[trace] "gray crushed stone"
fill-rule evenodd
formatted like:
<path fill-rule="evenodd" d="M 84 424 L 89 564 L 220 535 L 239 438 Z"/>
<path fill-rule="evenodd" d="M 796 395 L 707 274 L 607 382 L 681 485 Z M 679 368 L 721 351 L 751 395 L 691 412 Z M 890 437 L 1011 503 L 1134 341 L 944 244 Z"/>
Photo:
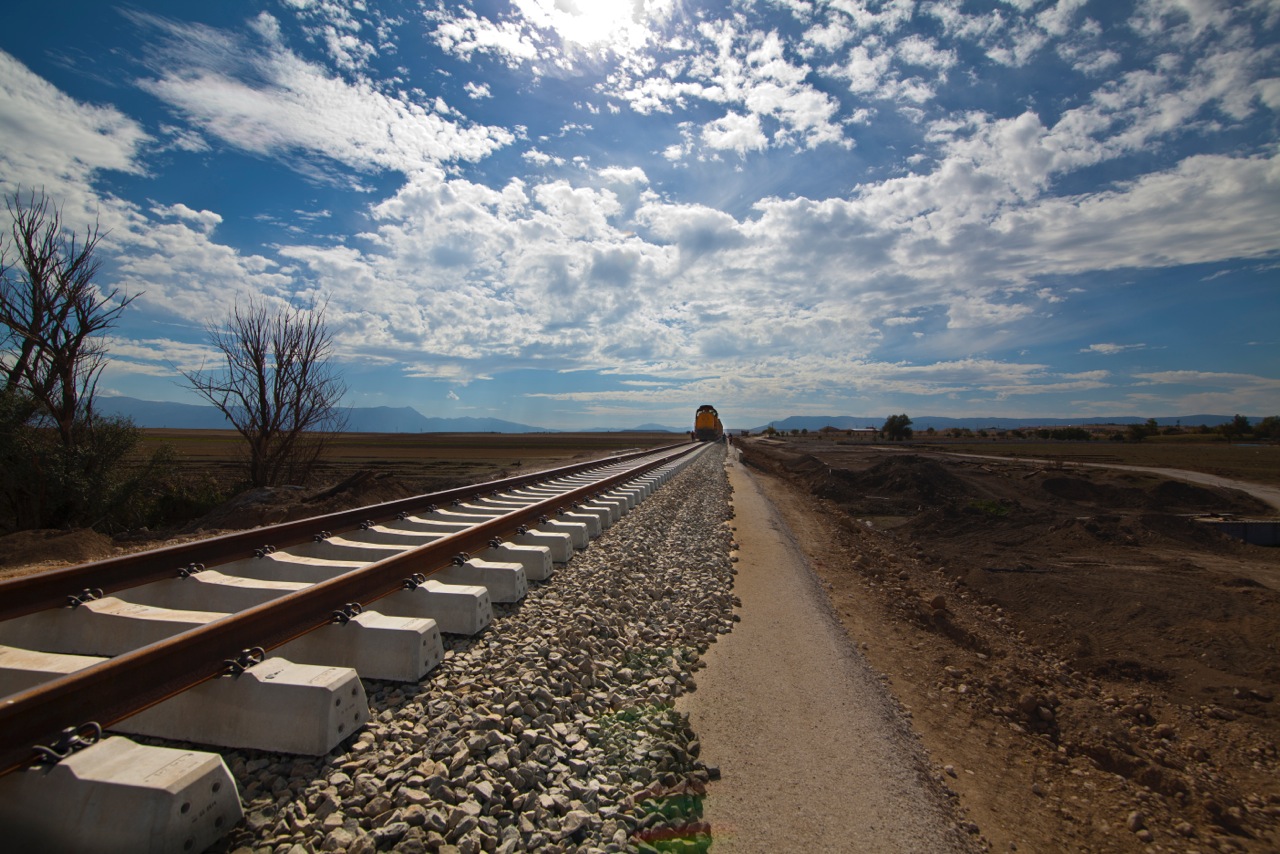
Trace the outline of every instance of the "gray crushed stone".
<path fill-rule="evenodd" d="M 710 828 L 701 819 L 701 801 L 712 770 L 698 760 L 699 746 L 685 716 L 673 709 L 675 697 L 694 687 L 694 675 L 710 642 L 733 627 L 730 490 L 723 467 L 724 447 L 716 445 L 603 534 L 546 582 L 532 583 L 527 598 L 515 605 L 496 605 L 494 623 L 476 638 L 447 636 L 445 661 L 418 685 L 365 681 L 374 718 L 366 728 L 331 753 L 318 759 L 245 751 L 224 754 L 240 790 L 247 818 L 210 850 L 217 852 L 309 852 L 438 851 L 454 854 L 537 852 L 704 851 L 710 844 Z"/>

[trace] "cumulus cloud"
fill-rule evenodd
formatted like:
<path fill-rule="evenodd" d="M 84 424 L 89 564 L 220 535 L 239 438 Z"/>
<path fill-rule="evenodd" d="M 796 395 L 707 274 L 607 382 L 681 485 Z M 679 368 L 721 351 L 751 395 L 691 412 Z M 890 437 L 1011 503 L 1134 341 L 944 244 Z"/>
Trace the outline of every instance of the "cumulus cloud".
<path fill-rule="evenodd" d="M 1213 104 L 1243 116 L 1249 100 L 1232 100 L 1242 79 L 1231 63 L 1199 58 L 1185 75 L 1170 69 L 1125 73 L 1048 122 L 1033 108 L 1009 115 L 937 111 L 923 127 L 921 172 L 867 181 L 843 198 L 760 199 L 745 216 L 648 193 L 649 176 L 636 166 L 584 170 L 580 181 L 533 179 L 493 189 L 429 169 L 417 170 L 401 191 L 374 208 L 369 250 L 292 246 L 280 251 L 316 282 L 357 281 L 365 308 L 340 306 L 351 344 L 371 356 L 407 344 L 456 355 L 459 365 L 487 354 L 545 364 L 683 371 L 688 352 L 728 368 L 750 353 L 781 351 L 775 371 L 791 371 L 802 386 L 821 387 L 820 370 L 803 367 L 825 341 L 839 340 L 852 357 L 867 358 L 884 330 L 921 325 L 927 311 L 945 320 L 948 341 L 987 341 L 993 329 L 1014 330 L 1063 298 L 1033 282 L 1046 275 L 1264 255 L 1276 245 L 1266 226 L 1275 188 L 1275 163 L 1263 155 L 1191 157 L 1099 192 L 1056 196 L 1054 182 L 1073 171 L 1113 159 L 1179 131 L 1176 123 Z M 703 20 L 667 43 L 671 52 L 646 67 L 619 57 L 616 78 L 599 87 L 643 116 L 717 106 L 724 112 L 680 126 L 681 141 L 659 150 L 666 159 L 679 162 L 698 150 L 748 157 L 782 146 L 842 140 L 852 120 L 873 121 L 812 85 L 825 74 L 865 100 L 927 106 L 962 65 L 959 44 L 976 44 L 1000 62 L 1017 65 L 1039 56 L 1050 39 L 1072 38 L 1071 62 L 1107 64 L 1078 3 L 1064 0 L 1038 12 L 967 14 L 956 4 L 937 4 L 942 38 L 905 33 L 907 6 L 810 8 L 802 46 L 738 20 Z M 436 40 L 460 58 L 484 53 L 532 71 L 532 62 L 572 65 L 550 7 L 522 6 L 511 18 L 489 21 L 470 11 L 430 13 Z M 1082 390 L 1107 381 L 1098 375 L 1051 377 L 1043 366 L 1007 383 L 1014 389 Z M 899 368 L 892 380 L 925 395 L 961 386 L 922 380 L 922 369 Z M 520 156 L 533 166 L 569 165 L 547 138 Z M 469 316 L 486 320 L 460 350 L 448 331 Z M 417 376 L 447 376 L 450 369 L 435 364 L 413 368 Z M 1242 87 L 1260 105 L 1269 89 Z M 963 387 L 978 394 L 995 388 L 974 380 Z M 1235 68 L 1258 65 L 1249 53 L 1235 59 Z M 375 162 L 404 163 L 397 153 Z"/>
<path fill-rule="evenodd" d="M 532 60 L 539 56 L 539 46 L 531 35 L 515 22 L 493 22 L 479 16 L 470 9 L 447 11 L 442 9 L 425 12 L 426 19 L 433 24 L 432 37 L 443 50 L 469 60 L 475 52 L 492 54 L 503 58 L 508 64 L 516 65 L 523 61 Z"/>
<path fill-rule="evenodd" d="M 703 128 L 702 139 L 707 146 L 714 149 L 729 150 L 743 156 L 749 151 L 764 149 L 769 143 L 762 130 L 759 116 L 754 114 L 745 115 L 730 112 L 724 116 L 710 123 Z"/>
<path fill-rule="evenodd" d="M 77 230 L 97 222 L 102 234 L 101 249 L 110 260 L 109 281 L 124 292 L 139 296 L 130 312 L 164 310 L 200 323 L 224 312 L 229 297 L 256 292 L 272 294 L 289 287 L 290 277 L 279 274 L 277 262 L 260 255 L 246 255 L 216 241 L 212 235 L 223 219 L 219 213 L 182 204 L 153 205 L 147 211 L 97 188 L 100 174 L 113 171 L 145 175 L 147 147 L 154 140 L 136 122 L 113 109 L 83 104 L 66 96 L 6 54 L 0 53 L 0 160 L 5 166 L 6 190 L 41 188 L 60 208 L 64 221 Z"/>
<path fill-rule="evenodd" d="M 147 145 L 154 140 L 139 123 L 113 107 L 92 105 L 74 100 L 31 71 L 11 55 L 0 50 L 0 139 L 9 141 L 0 146 L 0 185 L 8 192 L 41 188 L 58 201 L 66 221 L 78 228 L 100 218 L 105 229 L 117 228 L 129 214 L 114 204 L 106 208 L 91 186 L 104 171 L 139 175 L 145 172 L 143 157 Z"/>
<path fill-rule="evenodd" d="M 237 295 L 256 291 L 281 300 L 328 296 L 344 359 L 397 366 L 408 376 L 462 385 L 514 369 L 591 370 L 619 377 L 620 391 L 574 392 L 573 401 L 600 408 L 704 399 L 789 400 L 808 406 L 849 391 L 988 401 L 1078 395 L 1120 384 L 1113 375 L 962 354 L 1033 351 L 1055 314 L 1084 301 L 1065 276 L 1275 257 L 1280 161 L 1274 146 L 1239 142 L 1280 105 L 1273 53 L 1257 23 L 1264 7 L 1144 0 L 1126 27 L 1101 27 L 1081 0 L 1003 3 L 979 10 L 959 0 L 740 4 L 728 16 L 663 0 L 570 4 L 520 0 L 491 15 L 471 5 L 440 4 L 414 21 L 446 55 L 437 73 L 447 82 L 429 93 L 375 68 L 398 49 L 393 22 L 335 0 L 291 0 L 234 32 L 128 12 L 153 37 L 140 86 L 171 111 L 151 132 L 116 109 L 76 102 L 0 53 L 0 118 L 6 179 L 50 181 L 110 218 L 118 281 L 147 293 L 139 306 L 187 324 L 209 317 Z M 148 174 L 147 153 L 219 155 L 232 148 L 362 193 L 287 202 L 321 214 L 292 216 L 292 234 L 249 250 L 228 244 L 239 218 L 266 223 L 272 215 L 157 193 L 159 200 L 130 205 L 101 190 L 106 171 Z M 988 98 L 971 85 L 995 65 L 1084 79 L 1073 98 Z M 469 122 L 465 110 L 496 114 L 513 89 L 534 100 L 573 91 L 563 111 L 504 127 Z M 1062 351 L 1106 356 L 1155 346 L 1071 339 Z M 1202 377 L 1206 395 L 1267 388 L 1240 375 Z M 168 343 L 158 339 L 128 356 L 129 371 L 149 372 Z M 1140 380 L 1162 388 L 1194 384 L 1191 377 L 1167 371 Z M 904 343 L 928 352 L 921 365 L 892 360 Z M 317 216 L 334 235 L 308 235 Z M 487 75 L 459 82 L 465 63 Z"/>
<path fill-rule="evenodd" d="M 157 205 L 152 208 L 152 213 L 161 218 L 174 218 L 193 223 L 198 231 L 207 234 L 213 231 L 222 221 L 222 217 L 217 213 L 206 210 L 195 210 L 181 203 L 168 206 Z"/>
<path fill-rule="evenodd" d="M 404 93 L 387 93 L 366 78 L 348 81 L 299 56 L 282 44 L 277 25 L 265 12 L 258 19 L 259 42 L 255 44 L 211 28 L 132 13 L 135 20 L 164 34 L 165 40 L 151 59 L 154 76 L 140 81 L 139 86 L 177 109 L 206 133 L 229 145 L 290 162 L 303 152 L 327 158 L 359 171 L 381 168 L 409 172 L 441 161 L 480 160 L 514 141 L 514 135 L 504 128 L 460 124 L 440 99 L 411 101 Z"/>

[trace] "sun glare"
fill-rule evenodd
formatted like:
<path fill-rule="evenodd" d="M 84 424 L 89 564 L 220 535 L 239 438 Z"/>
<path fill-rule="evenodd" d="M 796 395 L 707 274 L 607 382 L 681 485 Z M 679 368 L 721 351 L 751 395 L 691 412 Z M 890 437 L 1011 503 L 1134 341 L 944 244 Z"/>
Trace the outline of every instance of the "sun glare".
<path fill-rule="evenodd" d="M 615 47 L 626 48 L 645 30 L 644 0 L 518 0 L 517 4 L 527 19 L 556 31 L 563 41 L 587 48 Z"/>
<path fill-rule="evenodd" d="M 562 8 L 576 6 L 576 13 L 566 10 L 568 19 L 561 31 L 565 38 L 589 46 L 613 41 L 631 25 L 633 8 L 631 0 L 583 0 L 579 3 L 561 1 L 556 5 Z"/>

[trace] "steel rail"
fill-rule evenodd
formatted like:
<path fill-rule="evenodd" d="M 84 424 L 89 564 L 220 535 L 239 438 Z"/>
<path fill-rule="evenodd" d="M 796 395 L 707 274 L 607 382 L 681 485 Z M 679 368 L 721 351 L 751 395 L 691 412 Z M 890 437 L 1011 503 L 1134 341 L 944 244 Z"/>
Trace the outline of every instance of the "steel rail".
<path fill-rule="evenodd" d="M 255 550 L 269 544 L 278 549 L 310 541 L 322 531 L 337 532 L 353 529 L 375 517 L 389 519 L 404 511 L 409 513 L 433 503 L 444 503 L 498 490 L 508 490 L 678 448 L 683 444 L 664 446 L 505 479 L 416 496 L 295 521 L 238 532 L 21 577 L 0 580 L 0 621 L 67 604 L 68 598 L 90 588 L 108 593 L 176 576 L 177 571 L 193 563 L 212 565 L 252 556 Z"/>
<path fill-rule="evenodd" d="M 267 651 L 332 622 L 333 614 L 351 603 L 366 604 L 403 588 L 414 573 L 428 575 L 449 566 L 456 555 L 477 548 L 574 503 L 631 480 L 696 449 L 687 445 L 685 450 L 662 457 L 380 561 L 350 571 L 269 602 L 223 618 L 15 694 L 0 700 L 0 775 L 25 767 L 37 759 L 36 745 L 53 743 L 64 729 L 94 721 L 106 727 L 211 678 L 227 673 L 226 661 L 234 659 L 247 648 L 260 647 Z"/>

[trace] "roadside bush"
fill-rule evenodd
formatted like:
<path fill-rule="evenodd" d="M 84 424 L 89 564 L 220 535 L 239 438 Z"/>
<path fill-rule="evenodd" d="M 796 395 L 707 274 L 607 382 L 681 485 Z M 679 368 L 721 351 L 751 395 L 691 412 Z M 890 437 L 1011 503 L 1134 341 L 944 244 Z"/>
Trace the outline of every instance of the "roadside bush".
<path fill-rule="evenodd" d="M 63 444 L 59 432 L 33 415 L 29 401 L 12 391 L 0 393 L 0 531 L 92 528 L 108 534 L 131 528 L 174 525 L 202 515 L 224 499 L 224 492 L 212 478 L 182 473 L 173 449 L 166 444 L 142 463 L 133 461 L 142 433 L 129 419 L 93 416 L 76 420 L 73 445 Z"/>
<path fill-rule="evenodd" d="M 1149 419 L 1145 422 L 1140 424 L 1132 424 L 1127 427 L 1127 437 L 1129 441 L 1140 442 L 1151 436 L 1158 435 L 1159 429 L 1155 419 Z"/>
<path fill-rule="evenodd" d="M 1092 437 L 1089 431 L 1079 427 L 1061 427 L 1063 428 L 1043 429 L 1037 430 L 1036 434 L 1039 438 L 1063 441 L 1090 441 Z"/>
<path fill-rule="evenodd" d="M 4 504 L 0 516 L 0 525 L 9 530 L 44 528 L 97 527 L 105 523 L 130 489 L 127 467 L 122 464 L 140 439 L 140 431 L 126 418 L 79 417 L 71 426 L 74 442 L 64 443 L 59 431 L 32 414 L 30 403 L 19 394 L 10 392 L 0 395 L 0 495 Z"/>
<path fill-rule="evenodd" d="M 143 463 L 135 467 L 114 511 L 106 521 L 109 531 L 164 528 L 179 526 L 208 513 L 229 498 L 224 486 L 208 474 L 184 472 L 177 454 L 171 445 L 163 444 Z"/>

